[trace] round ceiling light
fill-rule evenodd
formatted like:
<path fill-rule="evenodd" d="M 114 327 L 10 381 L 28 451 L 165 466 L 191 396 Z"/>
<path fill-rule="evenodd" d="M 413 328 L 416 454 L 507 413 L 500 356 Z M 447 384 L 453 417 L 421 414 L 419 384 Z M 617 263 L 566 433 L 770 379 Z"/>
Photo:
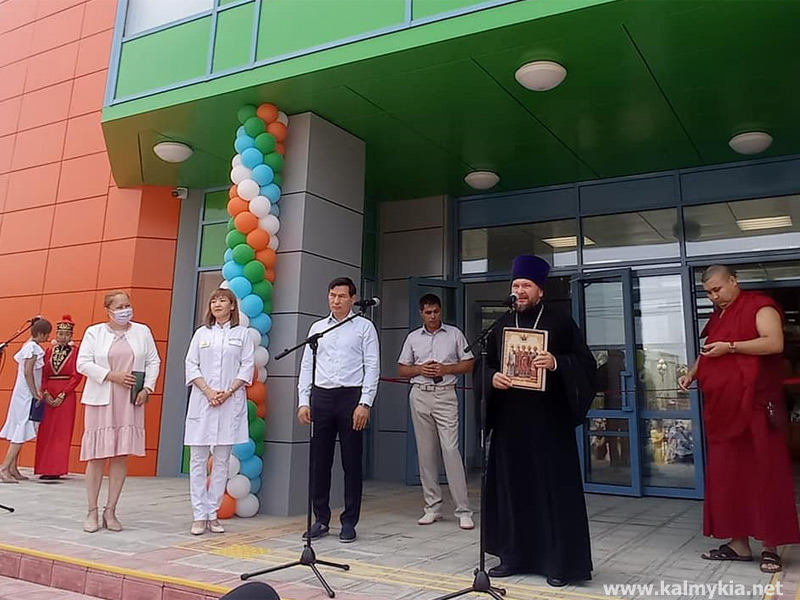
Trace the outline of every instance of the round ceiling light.
<path fill-rule="evenodd" d="M 481 190 L 486 190 L 492 188 L 498 183 L 500 178 L 496 173 L 489 171 L 472 171 L 465 176 L 465 182 L 474 189 Z"/>
<path fill-rule="evenodd" d="M 177 163 L 184 162 L 192 156 L 193 152 L 192 148 L 185 144 L 179 142 L 169 141 L 163 141 L 154 145 L 153 150 L 156 155 L 163 161 L 171 163 Z"/>
<path fill-rule="evenodd" d="M 534 61 L 523 65 L 516 70 L 515 74 L 515 78 L 520 85 L 530 90 L 537 91 L 545 91 L 553 89 L 563 82 L 567 74 L 566 70 L 561 64 L 551 61 Z"/>
<path fill-rule="evenodd" d="M 763 152 L 771 145 L 773 140 L 772 136 L 765 132 L 759 131 L 741 133 L 734 136 L 729 140 L 729 146 L 735 151 L 740 154 L 749 155 L 757 154 Z"/>

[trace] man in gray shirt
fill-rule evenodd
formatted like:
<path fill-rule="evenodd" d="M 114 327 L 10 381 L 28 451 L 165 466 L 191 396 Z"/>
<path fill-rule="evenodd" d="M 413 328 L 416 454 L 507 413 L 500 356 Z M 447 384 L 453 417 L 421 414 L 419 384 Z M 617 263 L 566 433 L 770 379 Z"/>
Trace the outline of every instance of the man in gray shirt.
<path fill-rule="evenodd" d="M 458 402 L 455 389 L 457 376 L 472 371 L 474 356 L 464 350 L 467 345 L 464 335 L 457 327 L 443 324 L 441 318 L 441 300 L 432 293 L 421 297 L 419 304 L 423 327 L 410 333 L 405 340 L 398 362 L 398 372 L 401 377 L 409 377 L 412 384 L 410 395 L 410 409 L 415 432 L 420 476 L 425 502 L 425 514 L 417 521 L 421 525 L 430 525 L 441 518 L 442 493 L 438 480 L 439 446 L 441 450 L 450 491 L 456 508 L 455 514 L 462 529 L 473 529 L 474 525 L 468 502 L 466 481 L 462 458 L 458 449 Z"/>

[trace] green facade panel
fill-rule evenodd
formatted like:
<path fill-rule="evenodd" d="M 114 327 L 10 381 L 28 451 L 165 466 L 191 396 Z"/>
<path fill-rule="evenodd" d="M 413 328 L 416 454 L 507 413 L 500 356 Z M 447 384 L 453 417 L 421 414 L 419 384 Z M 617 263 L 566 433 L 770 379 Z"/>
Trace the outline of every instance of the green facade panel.
<path fill-rule="evenodd" d="M 199 267 L 217 266 L 221 264 L 226 247 L 226 243 L 225 239 L 228 232 L 228 228 L 227 223 L 205 225 L 202 228 Z"/>
<path fill-rule="evenodd" d="M 472 7 L 479 3 L 474 0 L 413 0 L 412 7 L 412 18 L 416 20 L 460 9 Z"/>
<path fill-rule="evenodd" d="M 199 77 L 206 73 L 210 38 L 211 17 L 209 16 L 122 43 L 119 72 L 115 96 L 120 97 L 131 95 Z"/>
<path fill-rule="evenodd" d="M 205 198 L 203 216 L 203 221 L 219 221 L 226 220 L 230 217 L 227 212 L 227 204 L 229 200 L 228 190 L 222 190 L 205 194 Z"/>
<path fill-rule="evenodd" d="M 260 20 L 257 60 L 262 60 L 299 51 L 364 33 L 403 23 L 405 19 L 405 0 L 347 0 L 343 2 L 327 0 L 268 0 L 263 3 Z"/>
<path fill-rule="evenodd" d="M 247 64 L 250 60 L 250 53 L 255 2 L 251 2 L 219 13 L 217 20 L 217 29 L 215 43 L 213 65 L 213 72 L 219 72 Z"/>

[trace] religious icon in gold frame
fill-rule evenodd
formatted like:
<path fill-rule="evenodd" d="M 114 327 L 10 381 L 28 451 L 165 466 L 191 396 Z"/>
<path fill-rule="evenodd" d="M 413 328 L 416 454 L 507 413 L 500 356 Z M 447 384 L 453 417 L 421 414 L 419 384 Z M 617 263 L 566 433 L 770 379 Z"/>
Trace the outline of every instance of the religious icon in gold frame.
<path fill-rule="evenodd" d="M 546 369 L 533 367 L 533 362 L 537 355 L 547 352 L 548 340 L 548 332 L 542 330 L 518 328 L 504 328 L 503 336 L 502 372 L 512 380 L 512 387 L 536 391 L 544 391 L 546 384 Z"/>

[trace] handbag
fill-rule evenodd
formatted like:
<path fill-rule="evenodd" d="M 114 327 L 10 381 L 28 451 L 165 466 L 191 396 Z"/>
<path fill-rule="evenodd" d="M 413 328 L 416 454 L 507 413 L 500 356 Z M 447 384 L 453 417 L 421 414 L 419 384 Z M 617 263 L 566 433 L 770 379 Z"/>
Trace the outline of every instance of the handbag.
<path fill-rule="evenodd" d="M 29 415 L 29 420 L 33 422 L 40 422 L 43 420 L 45 412 L 45 401 L 42 399 L 32 398 L 30 410 Z"/>

